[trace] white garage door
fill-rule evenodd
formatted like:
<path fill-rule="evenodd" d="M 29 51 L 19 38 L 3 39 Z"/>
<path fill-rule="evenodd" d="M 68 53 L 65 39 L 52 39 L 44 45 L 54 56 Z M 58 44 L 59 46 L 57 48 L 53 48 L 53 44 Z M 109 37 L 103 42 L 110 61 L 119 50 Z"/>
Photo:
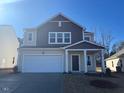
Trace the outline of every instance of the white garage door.
<path fill-rule="evenodd" d="M 62 56 L 58 55 L 25 55 L 23 60 L 22 67 L 22 72 L 63 72 L 63 61 Z"/>

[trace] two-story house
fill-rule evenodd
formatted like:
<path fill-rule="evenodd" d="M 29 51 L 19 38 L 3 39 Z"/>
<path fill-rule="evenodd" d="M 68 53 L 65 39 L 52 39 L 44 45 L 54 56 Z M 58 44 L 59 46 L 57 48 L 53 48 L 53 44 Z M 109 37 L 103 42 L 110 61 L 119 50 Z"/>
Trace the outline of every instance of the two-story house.
<path fill-rule="evenodd" d="M 39 72 L 43 73 L 48 72 L 60 72 L 58 73 L 65 72 L 85 72 L 83 73 L 92 72 L 96 72 L 96 56 L 98 53 L 99 51 L 101 58 L 102 70 L 105 71 L 104 60 L 103 52 L 104 48 L 104 47 L 94 43 L 94 34 L 90 32 L 85 31 L 85 28 L 76 23 L 68 18 L 61 14 L 58 14 L 47 21 L 41 25 L 35 28 L 29 28 L 24 30 L 24 37 L 23 46 L 21 46 L 18 50 L 18 65 L 19 71 L 24 72 Z"/>

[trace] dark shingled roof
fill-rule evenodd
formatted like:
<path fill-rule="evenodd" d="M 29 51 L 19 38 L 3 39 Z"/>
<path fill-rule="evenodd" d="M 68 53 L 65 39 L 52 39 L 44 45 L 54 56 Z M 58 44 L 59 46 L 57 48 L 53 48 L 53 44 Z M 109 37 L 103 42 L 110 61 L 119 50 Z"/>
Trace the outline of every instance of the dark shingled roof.
<path fill-rule="evenodd" d="M 65 17 L 61 14 L 56 15 L 58 16 L 53 17 L 50 21 L 71 21 L 69 19 Z"/>
<path fill-rule="evenodd" d="M 82 42 L 80 43 L 69 47 L 66 49 L 104 49 L 104 47 L 102 46 L 97 45 L 87 42 Z"/>

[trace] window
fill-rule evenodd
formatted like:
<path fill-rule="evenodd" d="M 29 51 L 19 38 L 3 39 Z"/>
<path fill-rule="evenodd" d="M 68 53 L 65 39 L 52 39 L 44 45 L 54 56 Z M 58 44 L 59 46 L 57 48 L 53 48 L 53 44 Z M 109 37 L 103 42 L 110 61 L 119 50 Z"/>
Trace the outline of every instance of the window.
<path fill-rule="evenodd" d="M 56 38 L 55 40 L 56 37 L 56 34 L 54 33 L 50 33 L 49 36 L 50 43 L 55 43 L 56 42 Z"/>
<path fill-rule="evenodd" d="M 28 36 L 28 40 L 31 41 L 32 41 L 32 33 L 29 33 Z"/>
<path fill-rule="evenodd" d="M 84 39 L 88 41 L 90 41 L 90 37 L 85 37 Z"/>
<path fill-rule="evenodd" d="M 12 65 L 13 64 L 15 63 L 15 57 L 13 57 Z"/>
<path fill-rule="evenodd" d="M 112 67 L 114 67 L 114 64 L 112 60 Z"/>
<path fill-rule="evenodd" d="M 49 32 L 49 44 L 70 44 L 71 42 L 71 33 L 69 32 Z"/>
<path fill-rule="evenodd" d="M 87 56 L 87 65 L 90 66 L 91 64 L 91 56 Z"/>
<path fill-rule="evenodd" d="M 63 33 L 57 33 L 57 41 L 58 43 L 62 43 L 63 41 Z"/>
<path fill-rule="evenodd" d="M 64 41 L 65 43 L 69 43 L 71 39 L 70 38 L 70 33 L 64 33 Z"/>

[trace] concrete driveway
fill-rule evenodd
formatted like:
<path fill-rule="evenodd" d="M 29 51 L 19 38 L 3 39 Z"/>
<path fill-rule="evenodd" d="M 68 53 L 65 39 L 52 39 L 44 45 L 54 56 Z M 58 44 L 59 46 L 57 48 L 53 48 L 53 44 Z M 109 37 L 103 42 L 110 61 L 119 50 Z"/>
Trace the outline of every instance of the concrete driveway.
<path fill-rule="evenodd" d="M 0 93 L 63 93 L 63 75 L 61 74 L 9 74 L 3 77 L 0 77 Z"/>

